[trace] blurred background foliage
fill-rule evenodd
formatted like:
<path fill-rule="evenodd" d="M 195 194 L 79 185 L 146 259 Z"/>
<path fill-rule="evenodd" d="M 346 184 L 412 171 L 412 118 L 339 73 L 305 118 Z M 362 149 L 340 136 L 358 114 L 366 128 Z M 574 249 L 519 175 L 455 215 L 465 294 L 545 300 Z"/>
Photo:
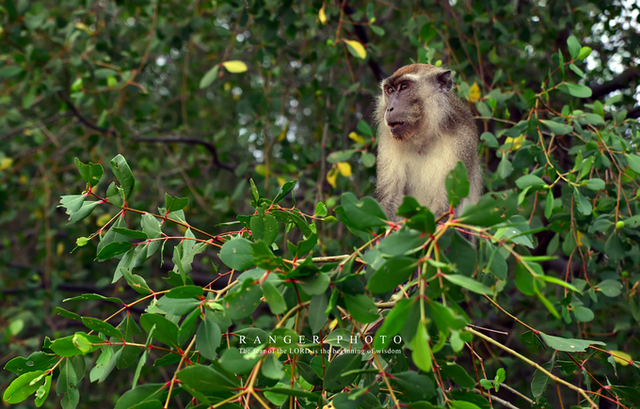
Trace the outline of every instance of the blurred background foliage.
<path fill-rule="evenodd" d="M 248 179 L 253 178 L 262 194 L 273 198 L 285 181 L 296 179 L 296 206 L 312 215 L 316 201 L 324 201 L 331 211 L 342 192 L 351 191 L 358 197 L 373 194 L 375 183 L 375 142 L 372 112 L 380 80 L 405 64 L 420 62 L 446 65 L 456 72 L 457 93 L 472 105 L 482 131 L 492 133 L 503 145 L 506 129 L 531 115 L 532 100 L 552 73 L 558 78 L 558 50 L 569 60 L 568 38 L 572 35 L 594 52 L 566 72 L 567 80 L 591 88 L 591 98 L 579 100 L 557 92 L 542 112 L 565 113 L 563 106 L 593 110 L 617 125 L 620 135 L 632 138 L 640 111 L 638 104 L 639 7 L 634 2 L 573 0 L 561 1 L 353 1 L 146 1 L 52 1 L 6 0 L 0 7 L 0 339 L 0 364 L 39 348 L 46 333 L 52 338 L 72 332 L 76 324 L 51 313 L 63 299 L 87 292 L 124 297 L 131 292 L 123 282 L 110 286 L 114 262 L 94 263 L 95 241 L 72 254 L 76 239 L 104 225 L 117 210 L 100 207 L 80 224 L 68 226 L 65 212 L 57 208 L 60 195 L 79 193 L 83 188 L 72 160 L 105 164 L 118 153 L 124 153 L 137 178 L 135 208 L 152 211 L 164 203 L 164 193 L 192 198 L 185 211 L 191 224 L 214 234 L 225 230 L 215 225 L 253 211 L 248 204 Z M 590 324 L 567 324 L 572 334 L 612 336 L 617 350 L 632 346 L 638 352 L 638 306 L 626 298 L 618 310 L 633 317 L 613 323 L 605 305 Z M 487 145 L 482 147 L 488 191 L 510 188 L 532 162 L 513 160 L 513 175 L 499 167 L 502 157 Z M 322 224 L 316 255 L 341 254 L 360 242 L 341 225 Z M 84 384 L 92 393 L 81 393 L 81 404 L 114 403 L 129 374 L 121 373 L 104 387 Z M 531 298 L 510 298 L 511 312 L 539 328 L 545 328 L 547 311 Z M 544 267 L 579 277 L 585 259 L 571 251 L 577 240 Z M 469 305 L 475 323 L 508 331 L 514 324 L 483 306 Z M 193 280 L 202 285 L 210 282 L 219 259 L 213 251 L 194 263 Z M 557 136 L 554 157 L 563 167 L 573 167 L 575 136 Z M 609 271 L 621 274 L 627 289 L 637 284 L 637 245 L 635 258 Z M 160 278 L 173 266 L 168 258 L 162 266 L 157 260 L 142 267 L 149 282 Z M 550 230 L 536 234 L 535 243 L 543 255 L 555 237 L 566 240 Z M 98 316 L 106 304 L 96 301 L 84 304 L 78 314 Z M 547 220 L 529 207 L 533 227 L 547 225 Z M 0 390 L 12 380 L 11 373 L 0 372 Z M 160 367 L 147 376 L 160 379 L 168 377 Z M 515 368 L 511 379 L 531 377 Z M 635 174 L 627 175 L 633 199 Z"/>

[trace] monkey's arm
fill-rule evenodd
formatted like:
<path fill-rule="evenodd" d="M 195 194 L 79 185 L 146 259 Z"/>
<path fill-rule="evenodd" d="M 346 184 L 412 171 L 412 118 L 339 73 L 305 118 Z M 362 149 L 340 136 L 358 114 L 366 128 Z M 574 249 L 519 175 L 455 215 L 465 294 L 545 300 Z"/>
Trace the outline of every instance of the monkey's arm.
<path fill-rule="evenodd" d="M 386 161 L 384 157 L 379 157 L 378 164 L 377 180 L 376 197 L 387 217 L 391 221 L 397 221 L 401 219 L 396 214 L 397 210 L 402 201 L 405 193 L 406 177 L 404 170 L 394 169 L 393 165 Z"/>

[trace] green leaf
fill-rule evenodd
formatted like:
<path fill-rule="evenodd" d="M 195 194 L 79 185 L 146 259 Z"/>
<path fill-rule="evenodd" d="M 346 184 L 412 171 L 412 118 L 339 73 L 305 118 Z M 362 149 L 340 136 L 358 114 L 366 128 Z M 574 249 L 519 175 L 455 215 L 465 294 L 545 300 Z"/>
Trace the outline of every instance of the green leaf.
<path fill-rule="evenodd" d="M 480 409 L 480 407 L 468 401 L 452 400 L 448 403 L 450 403 L 450 408 L 453 409 Z"/>
<path fill-rule="evenodd" d="M 513 166 L 511 162 L 509 161 L 508 156 L 509 155 L 503 155 L 497 169 L 497 173 L 501 179 L 505 179 L 510 176 L 513 170 Z"/>
<path fill-rule="evenodd" d="M 365 135 L 372 137 L 374 136 L 374 134 L 368 123 L 363 120 L 360 120 L 357 125 L 357 131 L 362 134 Z"/>
<path fill-rule="evenodd" d="M 513 191 L 506 191 L 502 192 L 491 192 L 482 196 L 476 204 L 465 207 L 460 219 L 466 223 L 478 226 L 492 226 L 505 221 L 516 211 L 517 205 L 517 194 Z"/>
<path fill-rule="evenodd" d="M 147 284 L 145 279 L 137 274 L 133 274 L 126 268 L 119 268 L 117 271 L 123 276 L 131 288 L 132 288 L 137 292 L 144 295 L 154 293 Z"/>
<path fill-rule="evenodd" d="M 255 365 L 260 358 L 260 356 L 249 357 L 247 354 L 241 354 L 238 348 L 232 347 L 224 350 L 220 359 L 220 364 L 231 373 L 238 374 L 242 374 L 249 373 L 255 366 Z"/>
<path fill-rule="evenodd" d="M 572 71 L 582 78 L 586 77 L 585 76 L 585 74 L 582 70 L 572 63 L 569 66 Z"/>
<path fill-rule="evenodd" d="M 66 209 L 66 212 L 69 216 L 73 213 L 78 211 L 83 205 L 87 196 L 83 194 L 81 195 L 69 195 L 61 196 L 60 205 L 57 207 L 62 207 Z"/>
<path fill-rule="evenodd" d="M 374 349 L 379 350 L 386 349 L 394 336 L 397 335 L 404 326 L 406 321 L 413 306 L 412 300 L 407 299 L 400 299 L 386 317 L 376 334 L 374 341 Z"/>
<path fill-rule="evenodd" d="M 413 230 L 403 229 L 395 233 L 391 234 L 385 238 L 378 244 L 377 249 L 384 257 L 395 256 L 400 256 L 423 245 L 426 238 L 422 236 L 420 232 Z"/>
<path fill-rule="evenodd" d="M 263 281 L 260 285 L 262 289 L 263 293 L 268 304 L 272 314 L 282 314 L 286 309 L 286 303 L 283 296 L 278 290 L 272 283 L 268 281 Z"/>
<path fill-rule="evenodd" d="M 228 317 L 234 320 L 249 316 L 256 309 L 260 302 L 262 292 L 259 285 L 252 284 L 247 287 L 242 288 L 238 291 L 227 295 L 224 299 L 225 312 Z"/>
<path fill-rule="evenodd" d="M 124 305 L 125 304 L 121 299 L 114 297 L 107 297 L 97 294 L 84 294 L 82 295 L 70 298 L 64 299 L 63 302 L 83 300 L 99 300 L 119 303 Z"/>
<path fill-rule="evenodd" d="M 97 79 L 105 79 L 108 77 L 112 77 L 117 75 L 117 71 L 107 68 L 99 68 L 94 71 L 94 74 Z"/>
<path fill-rule="evenodd" d="M 350 226 L 358 230 L 367 231 L 374 227 L 385 226 L 386 217 L 379 204 L 373 199 L 369 197 L 365 197 L 358 201 L 356 197 L 351 192 L 347 192 L 342 195 L 341 205 L 336 208 L 336 213 L 341 220 Z"/>
<path fill-rule="evenodd" d="M 328 215 L 328 211 L 327 207 L 324 203 L 320 202 L 318 202 L 315 209 L 314 216 L 321 217 L 325 217 Z"/>
<path fill-rule="evenodd" d="M 583 60 L 585 59 L 591 54 L 592 50 L 590 47 L 584 46 L 582 47 L 581 47 L 580 51 L 577 57 L 577 59 Z"/>
<path fill-rule="evenodd" d="M 397 215 L 409 219 L 406 224 L 406 226 L 431 235 L 434 233 L 436 228 L 435 223 L 435 217 L 428 208 L 420 205 L 415 198 L 409 196 L 405 196 L 402 203 L 398 208 Z"/>
<path fill-rule="evenodd" d="M 145 365 L 147 358 L 149 349 L 149 345 L 151 345 L 152 336 L 156 326 L 152 326 L 149 332 L 145 345 L 144 351 L 139 361 L 133 376 L 132 385 L 132 389 L 135 389 L 143 366 Z"/>
<path fill-rule="evenodd" d="M 195 309 L 190 312 L 182 322 L 179 329 L 178 336 L 178 341 L 180 345 L 183 345 L 193 338 L 193 336 L 196 332 L 196 327 L 200 317 L 200 309 Z"/>
<path fill-rule="evenodd" d="M 2 79 L 6 79 L 14 77 L 20 74 L 25 71 L 20 67 L 16 66 L 4 66 L 0 68 L 0 78 Z"/>
<path fill-rule="evenodd" d="M 558 64 L 561 72 L 561 75 L 563 80 L 565 79 L 564 62 L 564 57 L 562 52 L 559 48 L 558 50 L 557 56 L 558 60 Z"/>
<path fill-rule="evenodd" d="M 581 125 L 585 125 L 604 126 L 605 124 L 603 116 L 595 113 L 581 113 L 577 115 L 574 115 L 574 117 Z M 596 105 L 594 102 L 594 107 Z M 601 108 L 603 106 L 600 104 Z"/>
<path fill-rule="evenodd" d="M 624 285 L 620 282 L 612 279 L 605 279 L 595 287 L 606 296 L 611 298 L 615 298 L 619 296 Z"/>
<path fill-rule="evenodd" d="M 257 207 L 260 197 L 259 193 L 253 179 L 250 179 L 250 193 L 254 203 L 254 207 Z"/>
<path fill-rule="evenodd" d="M 78 348 L 79 346 L 86 347 L 87 343 L 92 344 L 103 344 L 106 342 L 97 336 L 89 335 L 83 332 L 77 332 L 73 335 L 57 339 L 51 343 L 50 349 L 54 351 L 57 354 L 64 357 L 71 357 L 77 355 L 81 355 L 92 351 L 93 350 L 97 349 L 97 346 L 92 346 L 88 349 L 82 350 Z"/>
<path fill-rule="evenodd" d="M 606 185 L 604 181 L 603 180 L 598 178 L 587 180 L 585 186 L 589 189 L 594 191 L 598 191 L 604 189 Z"/>
<path fill-rule="evenodd" d="M 369 152 L 363 152 L 361 156 L 361 161 L 364 166 L 369 168 L 373 167 L 376 163 L 376 159 L 375 155 Z"/>
<path fill-rule="evenodd" d="M 326 370 L 324 378 L 324 390 L 332 392 L 340 391 L 354 380 L 357 374 L 342 376 L 344 373 L 357 370 L 361 367 L 361 361 L 360 354 L 342 354 L 335 357 L 329 364 Z"/>
<path fill-rule="evenodd" d="M 385 31 L 381 27 L 373 25 L 369 25 L 369 27 L 375 34 L 379 36 L 383 36 L 385 35 Z"/>
<path fill-rule="evenodd" d="M 429 343 L 430 337 L 425 323 L 421 321 L 417 328 L 416 334 L 411 342 L 411 347 L 413 351 L 412 358 L 415 365 L 424 372 L 431 372 L 432 366 L 432 355 Z"/>
<path fill-rule="evenodd" d="M 218 76 L 219 69 L 219 65 L 216 65 L 210 69 L 201 79 L 199 83 L 199 88 L 202 89 L 207 87 L 213 83 L 213 82 Z"/>
<path fill-rule="evenodd" d="M 339 151 L 333 152 L 327 156 L 327 162 L 331 163 L 344 162 L 348 161 L 353 155 L 356 151 L 357 150 L 352 149 L 350 150 Z"/>
<path fill-rule="evenodd" d="M 320 377 L 311 366 L 306 363 L 302 361 L 296 362 L 296 368 L 298 372 L 306 381 L 312 385 L 317 386 L 321 386 L 323 381 Z"/>
<path fill-rule="evenodd" d="M 264 360 L 261 369 L 261 374 L 267 378 L 275 380 L 281 379 L 285 374 L 283 370 L 283 366 L 279 359 L 273 354 L 268 354 Z"/>
<path fill-rule="evenodd" d="M 276 257 L 273 253 L 268 245 L 263 241 L 261 240 L 257 242 L 251 244 L 252 250 L 253 262 L 257 266 L 266 270 L 274 270 L 283 264 L 283 259 L 280 257 Z"/>
<path fill-rule="evenodd" d="M 489 132 L 483 132 L 480 138 L 483 142 L 484 140 L 484 145 L 489 148 L 498 148 L 499 144 L 497 140 L 493 134 Z"/>
<path fill-rule="evenodd" d="M 433 379 L 428 376 L 412 370 L 406 372 L 394 373 L 392 378 L 390 379 L 405 396 L 409 402 L 414 402 L 408 406 L 417 409 L 437 409 L 437 406 L 423 406 L 421 401 L 425 401 L 430 399 L 436 395 L 436 390 Z"/>
<path fill-rule="evenodd" d="M 223 392 L 230 391 L 240 386 L 239 384 L 231 381 L 231 379 L 217 371 L 214 367 L 209 367 L 197 364 L 184 368 L 177 372 L 177 378 L 191 388 L 206 395 L 212 395 L 213 392 Z"/>
<path fill-rule="evenodd" d="M 582 322 L 588 322 L 592 321 L 595 317 L 595 315 L 592 310 L 588 308 L 583 306 L 579 306 L 579 307 L 574 308 L 573 313 L 576 318 L 577 321 Z"/>
<path fill-rule="evenodd" d="M 314 233 L 309 237 L 305 240 L 301 241 L 298 245 L 296 256 L 299 257 L 303 256 L 313 250 L 316 245 L 318 242 L 318 235 Z"/>
<path fill-rule="evenodd" d="M 169 297 L 166 295 L 159 299 L 157 303 L 157 307 L 163 311 L 173 315 L 179 316 L 183 316 L 189 314 L 198 307 L 201 303 L 200 299 L 188 298 L 175 298 Z"/>
<path fill-rule="evenodd" d="M 475 385 L 475 380 L 459 365 L 452 363 L 446 362 L 448 363 L 441 363 L 440 368 L 441 373 L 452 380 L 457 384 L 463 387 L 468 388 L 473 388 Z"/>
<path fill-rule="evenodd" d="M 520 292 L 528 296 L 532 296 L 536 293 L 534 285 L 534 278 L 530 272 L 528 271 L 523 262 L 521 264 L 520 262 L 516 265 L 515 272 L 515 280 L 516 286 Z"/>
<path fill-rule="evenodd" d="M 289 194 L 294 188 L 297 182 L 297 180 L 290 180 L 292 181 L 285 182 L 281 187 L 279 192 L 273 200 L 273 204 L 277 203 Z"/>
<path fill-rule="evenodd" d="M 590 88 L 586 86 L 572 83 L 565 83 L 558 84 L 558 89 L 562 92 L 578 98 L 589 98 L 592 96 L 592 92 Z"/>
<path fill-rule="evenodd" d="M 278 223 L 275 217 L 270 214 L 266 214 L 260 209 L 257 214 L 252 216 L 250 220 L 250 228 L 255 240 L 262 240 L 269 246 L 276 240 L 278 233 Z"/>
<path fill-rule="evenodd" d="M 567 39 L 567 43 L 570 55 L 572 59 L 577 59 L 580 53 L 581 47 L 581 46 L 576 37 L 572 35 Z"/>
<path fill-rule="evenodd" d="M 45 378 L 45 383 L 38 388 L 35 395 L 36 397 L 35 401 L 36 407 L 41 407 L 46 400 L 49 394 L 52 381 L 53 374 L 51 374 Z"/>
<path fill-rule="evenodd" d="M 239 271 L 243 271 L 253 266 L 253 258 L 251 242 L 249 240 L 239 237 L 237 237 L 223 244 L 219 254 L 220 259 L 229 267 Z"/>
<path fill-rule="evenodd" d="M 184 209 L 188 205 L 189 199 L 187 198 L 177 197 L 173 197 L 166 193 L 165 194 L 165 210 L 166 214 Z"/>
<path fill-rule="evenodd" d="M 87 197 L 83 195 L 73 195 L 69 196 L 61 196 L 61 204 L 59 207 L 66 207 L 66 212 L 69 216 L 69 224 L 75 223 L 87 217 L 92 213 L 96 206 L 104 202 L 101 201 L 85 202 L 83 199 Z M 82 196 L 83 198 L 81 199 L 77 196 Z"/>
<path fill-rule="evenodd" d="M 565 281 L 555 277 L 543 275 L 536 277 L 540 280 L 558 285 L 559 285 L 568 289 L 576 292 L 581 293 L 581 292 L 578 288 L 573 285 L 566 282 Z"/>
<path fill-rule="evenodd" d="M 626 156 L 627 162 L 629 166 L 634 172 L 639 173 L 640 173 L 640 156 L 638 156 L 634 154 L 627 154 Z"/>
<path fill-rule="evenodd" d="M 74 409 L 77 405 L 79 401 L 79 393 L 76 386 L 85 369 L 85 363 L 84 358 L 79 357 L 79 360 L 73 358 L 71 359 L 64 360 L 63 365 L 61 367 L 56 387 L 57 395 L 63 395 L 61 402 L 60 402 L 63 409 Z"/>
<path fill-rule="evenodd" d="M 376 321 L 379 318 L 378 309 L 371 298 L 363 294 L 352 295 L 344 293 L 345 304 L 352 317 L 357 321 L 361 323 L 368 323 Z"/>
<path fill-rule="evenodd" d="M 150 333 L 151 329 L 155 326 L 152 337 L 158 341 L 168 346 L 179 348 L 178 337 L 178 328 L 176 324 L 164 317 L 157 314 L 146 313 L 141 315 L 140 320 L 140 324 L 147 333 Z"/>
<path fill-rule="evenodd" d="M 530 174 L 529 175 L 525 175 L 517 179 L 515 183 L 520 189 L 524 189 L 528 187 L 543 187 L 547 185 L 546 182 L 537 176 Z"/>
<path fill-rule="evenodd" d="M 45 376 L 46 372 L 42 370 L 37 371 L 28 372 L 15 379 L 7 388 L 3 396 L 4 401 L 11 404 L 19 403 L 23 401 L 37 390 L 45 381 Z"/>
<path fill-rule="evenodd" d="M 135 179 L 128 164 L 125 159 L 122 155 L 119 154 L 111 160 L 110 164 L 112 171 L 116 177 L 120 184 L 120 185 L 124 192 L 124 196 L 125 200 L 128 200 L 133 190 L 135 183 Z"/>
<path fill-rule="evenodd" d="M 559 123 L 554 121 L 546 120 L 542 120 L 542 119 L 538 121 L 542 123 L 551 131 L 552 135 L 564 135 L 571 132 L 573 129 L 572 127 L 563 123 Z"/>
<path fill-rule="evenodd" d="M 445 279 L 454 284 L 464 288 L 475 293 L 489 295 L 494 294 L 492 290 L 481 283 L 472 278 L 459 274 L 448 274 L 443 276 Z"/>
<path fill-rule="evenodd" d="M 97 256 L 97 260 L 102 261 L 109 259 L 117 255 L 125 253 L 133 247 L 133 243 L 127 242 L 111 242 L 105 246 L 98 252 Z"/>
<path fill-rule="evenodd" d="M 592 206 L 590 200 L 581 194 L 578 190 L 579 189 L 574 189 L 573 191 L 575 200 L 577 205 L 578 211 L 584 215 L 590 215 L 592 212 Z"/>
<path fill-rule="evenodd" d="M 206 308 L 204 317 L 198 328 L 196 335 L 196 347 L 201 355 L 206 358 L 212 360 L 216 359 L 217 355 L 216 351 L 221 341 L 221 332 L 213 317 L 213 312 L 207 309 Z"/>
<path fill-rule="evenodd" d="M 94 164 L 90 162 L 88 164 L 84 164 L 78 160 L 77 156 L 74 160 L 79 172 L 84 181 L 92 187 L 96 186 L 100 181 L 103 175 L 103 169 L 102 165 L 98 164 Z"/>
<path fill-rule="evenodd" d="M 460 203 L 460 199 L 467 197 L 469 193 L 469 189 L 470 185 L 467 176 L 467 170 L 464 164 L 460 161 L 458 161 L 455 168 L 448 174 L 445 181 L 445 185 L 448 195 L 448 200 L 452 207 L 456 206 Z"/>
<path fill-rule="evenodd" d="M 416 260 L 412 258 L 402 257 L 397 257 L 385 261 L 383 265 L 375 271 L 369 280 L 368 289 L 374 293 L 382 293 L 393 290 L 397 286 L 407 280 L 416 269 Z"/>
<path fill-rule="evenodd" d="M 458 315 L 451 309 L 435 301 L 434 301 L 429 304 L 431 308 L 433 319 L 440 332 L 448 334 L 450 329 L 453 330 L 462 330 L 466 325 L 466 320 L 462 317 Z"/>
<path fill-rule="evenodd" d="M 591 345 L 595 345 L 606 346 L 605 342 L 597 341 L 580 339 L 576 339 L 559 337 L 548 335 L 540 331 L 539 334 L 547 346 L 558 351 L 571 352 L 586 352 L 587 348 Z"/>
<path fill-rule="evenodd" d="M 322 293 L 324 294 L 314 295 L 309 306 L 309 311 L 308 315 L 309 325 L 313 334 L 317 333 L 321 330 L 328 319 L 327 315 L 325 314 L 328 304 L 327 293 Z"/>
<path fill-rule="evenodd" d="M 114 227 L 113 230 L 115 232 L 123 235 L 124 236 L 136 239 L 142 239 L 144 240 L 148 239 L 148 235 L 144 232 L 135 230 L 133 230 L 126 228 Z"/>
<path fill-rule="evenodd" d="M 19 374 L 41 370 L 48 370 L 56 364 L 59 358 L 53 355 L 52 355 L 40 351 L 32 353 L 28 358 L 21 357 L 19 356 L 12 359 L 4 366 L 4 369 Z"/>
<path fill-rule="evenodd" d="M 150 383 L 146 384 L 140 385 L 124 393 L 117 401 L 114 409 L 161 409 L 164 405 L 160 400 L 165 392 L 164 385 L 163 383 Z"/>
<path fill-rule="evenodd" d="M 125 339 L 122 333 L 112 325 L 108 323 L 95 318 L 83 317 L 81 322 L 90 329 L 103 334 L 107 336 L 114 337 L 121 339 Z"/>

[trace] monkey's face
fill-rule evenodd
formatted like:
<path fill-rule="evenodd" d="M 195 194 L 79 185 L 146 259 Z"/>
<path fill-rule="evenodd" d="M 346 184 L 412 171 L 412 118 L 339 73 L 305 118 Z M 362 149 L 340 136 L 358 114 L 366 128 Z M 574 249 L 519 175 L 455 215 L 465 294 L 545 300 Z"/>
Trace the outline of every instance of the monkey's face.
<path fill-rule="evenodd" d="M 402 68 L 382 82 L 383 100 L 379 101 L 384 105 L 384 122 L 389 128 L 391 135 L 397 140 L 406 140 L 412 137 L 415 133 L 428 128 L 435 128 L 432 118 L 437 118 L 440 107 L 438 100 L 451 89 L 451 82 L 450 71 L 441 69 L 431 65 L 423 64 L 413 64 Z"/>
<path fill-rule="evenodd" d="M 400 79 L 396 82 L 388 81 L 383 90 L 385 97 L 386 107 L 384 117 L 385 122 L 394 138 L 401 140 L 410 136 L 418 123 L 422 115 L 422 106 L 421 102 L 417 96 L 418 85 L 413 81 L 408 79 Z"/>

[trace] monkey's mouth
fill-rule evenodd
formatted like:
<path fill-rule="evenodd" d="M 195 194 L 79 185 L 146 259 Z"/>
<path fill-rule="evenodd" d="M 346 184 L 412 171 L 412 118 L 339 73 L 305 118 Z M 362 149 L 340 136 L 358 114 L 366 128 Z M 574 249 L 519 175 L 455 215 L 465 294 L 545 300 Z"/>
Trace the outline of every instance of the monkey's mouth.
<path fill-rule="evenodd" d="M 407 126 L 407 123 L 403 122 L 389 122 L 388 125 L 391 129 L 391 133 L 395 136 L 401 136 Z"/>

